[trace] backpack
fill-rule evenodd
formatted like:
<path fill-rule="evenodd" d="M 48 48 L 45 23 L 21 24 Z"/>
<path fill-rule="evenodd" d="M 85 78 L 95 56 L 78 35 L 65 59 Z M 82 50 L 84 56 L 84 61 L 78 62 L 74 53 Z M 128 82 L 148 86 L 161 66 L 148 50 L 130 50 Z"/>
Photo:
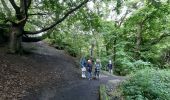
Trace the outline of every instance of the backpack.
<path fill-rule="evenodd" d="M 98 71 L 100 70 L 100 64 L 99 63 L 95 65 L 95 70 Z"/>

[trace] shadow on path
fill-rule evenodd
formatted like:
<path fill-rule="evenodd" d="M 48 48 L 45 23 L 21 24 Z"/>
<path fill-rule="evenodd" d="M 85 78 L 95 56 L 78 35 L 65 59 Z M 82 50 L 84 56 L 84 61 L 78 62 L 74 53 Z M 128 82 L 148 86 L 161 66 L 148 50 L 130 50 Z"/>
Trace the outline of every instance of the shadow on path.
<path fill-rule="evenodd" d="M 114 87 L 116 86 L 113 84 L 116 84 L 122 80 L 122 78 L 121 77 L 104 74 L 102 73 L 99 80 L 92 80 L 82 79 L 80 78 L 81 74 L 80 69 L 75 67 L 77 66 L 76 65 L 74 61 L 73 62 L 74 59 L 67 55 L 62 51 L 57 50 L 52 47 L 49 47 L 48 45 L 41 42 L 40 42 L 36 44 L 30 44 L 36 47 L 37 47 L 33 52 L 38 55 L 43 57 L 34 56 L 36 57 L 34 58 L 39 60 L 38 61 L 44 65 L 46 65 L 47 69 L 50 68 L 50 71 L 53 70 L 57 72 L 59 69 L 59 73 L 62 72 L 61 77 L 62 78 L 59 82 L 59 80 L 55 80 L 47 82 L 47 83 L 37 87 L 28 89 L 28 94 L 22 98 L 24 99 L 22 100 L 99 100 L 99 85 L 102 84 L 108 84 Z M 45 70 L 43 69 L 37 69 L 40 70 Z"/>

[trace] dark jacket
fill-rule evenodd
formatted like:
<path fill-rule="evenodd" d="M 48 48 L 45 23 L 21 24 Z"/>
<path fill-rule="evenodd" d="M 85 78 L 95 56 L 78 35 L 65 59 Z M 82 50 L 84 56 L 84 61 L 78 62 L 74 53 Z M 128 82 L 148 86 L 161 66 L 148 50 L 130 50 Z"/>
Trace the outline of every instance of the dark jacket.
<path fill-rule="evenodd" d="M 88 63 L 87 66 L 87 70 L 88 72 L 92 72 L 92 64 Z"/>
<path fill-rule="evenodd" d="M 112 64 L 109 64 L 107 65 L 109 69 L 112 69 Z"/>

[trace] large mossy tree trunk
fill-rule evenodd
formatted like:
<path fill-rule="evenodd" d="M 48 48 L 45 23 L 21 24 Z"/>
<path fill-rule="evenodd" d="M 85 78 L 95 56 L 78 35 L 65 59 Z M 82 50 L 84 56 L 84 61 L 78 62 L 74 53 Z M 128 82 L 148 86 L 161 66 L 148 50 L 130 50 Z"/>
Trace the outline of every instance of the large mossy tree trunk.
<path fill-rule="evenodd" d="M 13 25 L 8 29 L 10 29 L 9 36 L 9 53 L 21 53 L 22 51 L 21 40 L 22 42 L 23 35 L 26 36 L 26 40 L 30 42 L 38 41 L 42 40 L 39 38 L 31 39 L 26 35 L 32 35 L 39 34 L 39 33 L 47 31 L 53 28 L 60 23 L 65 20 L 68 16 L 74 12 L 79 9 L 89 1 L 90 0 L 85 0 L 78 5 L 73 8 L 72 8 L 65 13 L 64 16 L 59 19 L 52 24 L 37 31 L 26 31 L 24 30 L 25 24 L 26 24 L 28 20 L 31 15 L 40 15 L 38 14 L 29 14 L 28 12 L 30 8 L 31 4 L 34 1 L 32 0 L 8 0 L 13 8 L 13 9 L 15 12 L 15 18 L 13 20 L 9 17 L 11 16 L 10 10 L 8 10 L 8 4 L 5 4 L 4 0 L 2 0 L 3 6 L 9 11 L 8 17 L 10 18 L 6 20 L 6 21 L 11 23 Z"/>
<path fill-rule="evenodd" d="M 22 40 L 22 28 L 18 26 L 12 26 L 10 29 L 9 45 L 9 53 L 22 53 L 22 48 L 21 44 Z"/>

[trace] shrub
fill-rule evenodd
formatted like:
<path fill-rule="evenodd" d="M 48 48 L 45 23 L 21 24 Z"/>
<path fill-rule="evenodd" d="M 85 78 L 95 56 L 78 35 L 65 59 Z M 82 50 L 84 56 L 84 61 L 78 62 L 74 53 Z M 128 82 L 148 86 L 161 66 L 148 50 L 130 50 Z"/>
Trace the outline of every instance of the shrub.
<path fill-rule="evenodd" d="M 107 94 L 106 93 L 106 89 L 105 85 L 101 84 L 103 85 L 100 85 L 100 88 L 99 92 L 100 96 L 100 100 L 110 100 Z"/>
<path fill-rule="evenodd" d="M 145 62 L 141 60 L 133 61 L 133 62 L 127 59 L 122 59 L 119 61 L 117 61 L 115 68 L 115 72 L 119 74 L 120 75 L 125 75 L 129 74 L 133 72 L 135 72 L 142 69 L 149 67 L 150 67 L 154 66 L 149 62 Z"/>
<path fill-rule="evenodd" d="M 66 46 L 65 50 L 70 54 L 68 55 L 74 56 L 72 57 L 77 57 L 79 53 L 78 48 L 73 47 L 69 46 Z"/>
<path fill-rule="evenodd" d="M 135 73 L 135 74 L 130 76 L 129 79 L 124 82 L 120 85 L 121 93 L 125 100 L 170 100 L 170 71 L 166 70 L 159 70 L 147 68 L 145 69 L 144 69 Z"/>

